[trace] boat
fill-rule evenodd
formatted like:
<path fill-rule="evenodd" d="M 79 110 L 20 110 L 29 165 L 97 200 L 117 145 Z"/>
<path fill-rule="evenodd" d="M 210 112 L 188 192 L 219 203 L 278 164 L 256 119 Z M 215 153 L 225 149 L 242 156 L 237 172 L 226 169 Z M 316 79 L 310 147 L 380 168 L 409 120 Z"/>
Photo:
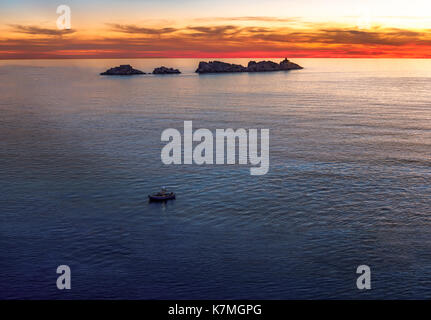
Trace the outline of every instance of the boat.
<path fill-rule="evenodd" d="M 151 195 L 148 195 L 150 201 L 163 201 L 172 200 L 176 198 L 176 196 L 174 192 L 167 192 L 167 190 L 163 188 L 162 189 L 161 191 Z"/>

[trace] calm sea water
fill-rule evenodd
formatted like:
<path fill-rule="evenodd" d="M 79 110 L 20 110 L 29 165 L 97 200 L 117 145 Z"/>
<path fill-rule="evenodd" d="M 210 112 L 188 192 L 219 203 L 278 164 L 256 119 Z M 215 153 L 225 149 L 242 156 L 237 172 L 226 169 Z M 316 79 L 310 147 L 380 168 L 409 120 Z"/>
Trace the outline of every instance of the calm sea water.
<path fill-rule="evenodd" d="M 295 59 L 305 70 L 279 73 L 205 75 L 193 74 L 199 60 L 123 60 L 0 61 L 0 298 L 78 298 L 184 299 L 405 298 L 431 298 L 431 60 L 377 60 Z M 250 176 L 249 166 L 164 166 L 160 160 L 161 132 L 168 128 L 182 129 L 184 120 L 192 120 L 195 128 L 270 128 L 270 172 L 263 177 Z M 176 76 L 101 77 L 98 73 L 121 63 L 128 63 L 147 72 L 160 65 L 179 67 L 184 74 Z M 356 289 L 356 267 L 362 264 L 370 265 L 372 272 L 372 291 L 362 292 Z M 72 272 L 72 291 L 59 291 L 56 287 L 56 267 L 62 264 L 70 265 Z M 157 190 L 165 185 L 177 192 L 177 200 L 164 204 L 148 203 L 146 195 Z"/>

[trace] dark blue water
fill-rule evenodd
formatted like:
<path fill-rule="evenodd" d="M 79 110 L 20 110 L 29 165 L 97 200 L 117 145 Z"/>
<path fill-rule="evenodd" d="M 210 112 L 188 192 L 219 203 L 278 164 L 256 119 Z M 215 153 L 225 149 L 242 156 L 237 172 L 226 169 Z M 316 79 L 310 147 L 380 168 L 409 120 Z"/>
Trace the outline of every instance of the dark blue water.
<path fill-rule="evenodd" d="M 4 61 L 0 65 L 0 298 L 59 299 L 84 298 L 178 299 L 431 298 L 431 62 L 423 60 L 342 60 L 297 59 L 307 69 L 285 73 L 213 75 L 199 76 L 193 73 L 198 60 L 118 60 Z M 250 176 L 249 166 L 207 165 L 164 166 L 160 160 L 161 132 L 169 127 L 181 130 L 185 120 L 192 120 L 195 128 L 270 128 L 270 170 L 266 176 Z M 99 72 L 125 61 L 147 72 L 162 64 L 183 69 L 180 76 L 100 77 Z M 356 288 L 356 267 L 362 264 L 370 265 L 372 273 L 372 289 L 363 293 Z M 72 291 L 59 291 L 56 287 L 56 267 L 63 264 L 69 265 L 72 272 Z M 157 190 L 165 185 L 177 193 L 177 200 L 164 204 L 148 203 L 146 195 Z"/>

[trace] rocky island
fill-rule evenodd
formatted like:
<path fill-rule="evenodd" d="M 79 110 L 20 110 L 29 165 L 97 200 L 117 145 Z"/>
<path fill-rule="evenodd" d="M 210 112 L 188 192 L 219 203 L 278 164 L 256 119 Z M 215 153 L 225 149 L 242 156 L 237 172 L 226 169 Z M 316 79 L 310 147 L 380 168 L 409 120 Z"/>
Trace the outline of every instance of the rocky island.
<path fill-rule="evenodd" d="M 280 62 L 281 63 L 277 63 L 270 61 L 262 61 L 258 62 L 252 61 L 249 62 L 247 68 L 241 65 L 228 63 L 217 61 L 204 62 L 200 62 L 198 68 L 195 72 L 198 73 L 219 73 L 242 72 L 262 72 L 279 71 L 298 70 L 303 68 L 297 64 L 290 62 L 287 58 Z"/>
<path fill-rule="evenodd" d="M 156 68 L 154 69 L 152 73 L 155 74 L 178 74 L 182 73 L 177 69 L 164 67 L 165 66 L 160 66 L 162 67 Z"/>
<path fill-rule="evenodd" d="M 202 62 L 204 61 L 200 62 L 198 68 L 195 72 L 198 73 L 218 73 L 237 72 L 246 72 L 247 68 L 241 65 L 227 63 L 218 61 Z"/>
<path fill-rule="evenodd" d="M 120 66 L 108 69 L 108 70 L 102 73 L 99 74 L 101 75 L 139 75 L 144 74 L 146 73 L 131 67 L 133 66 L 129 65 L 120 65 Z"/>
<path fill-rule="evenodd" d="M 247 71 L 250 72 L 259 72 L 276 71 L 280 71 L 297 70 L 302 69 L 304 68 L 295 63 L 291 62 L 286 58 L 284 60 L 279 63 L 277 63 L 270 61 L 259 61 L 261 62 L 250 61 L 248 64 Z"/>

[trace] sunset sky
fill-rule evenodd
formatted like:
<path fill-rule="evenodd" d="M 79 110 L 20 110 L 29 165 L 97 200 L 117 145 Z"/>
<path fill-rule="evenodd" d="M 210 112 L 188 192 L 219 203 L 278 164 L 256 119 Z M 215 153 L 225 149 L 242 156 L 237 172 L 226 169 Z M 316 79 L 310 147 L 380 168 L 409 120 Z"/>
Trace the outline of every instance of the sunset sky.
<path fill-rule="evenodd" d="M 431 58 L 431 1 L 427 0 L 268 0 L 229 0 L 175 0 L 112 0 L 98 1 L 68 0 L 63 1 L 0 0 L 0 59 L 79 58 L 187 57 L 344 57 Z M 56 24 L 57 16 L 56 9 L 61 3 L 71 7 L 71 30 L 58 30 Z"/>

